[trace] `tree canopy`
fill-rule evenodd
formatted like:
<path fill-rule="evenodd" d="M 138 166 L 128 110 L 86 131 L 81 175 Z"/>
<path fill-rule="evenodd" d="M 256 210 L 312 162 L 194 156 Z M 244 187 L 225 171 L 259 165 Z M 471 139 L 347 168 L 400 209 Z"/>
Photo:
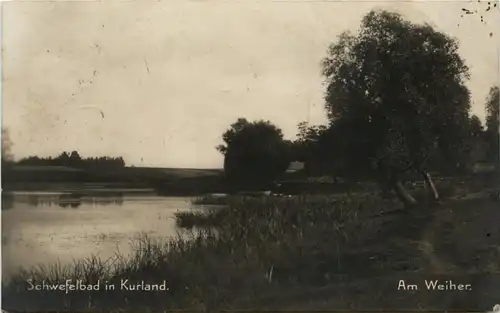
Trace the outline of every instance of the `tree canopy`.
<path fill-rule="evenodd" d="M 464 84 L 469 77 L 469 69 L 459 55 L 457 40 L 435 30 L 430 25 L 417 25 L 403 19 L 399 14 L 373 10 L 364 17 L 358 34 L 344 33 L 339 36 L 338 41 L 331 45 L 323 62 L 323 73 L 326 79 L 326 108 L 331 127 L 341 134 L 335 144 L 339 145 L 353 174 L 366 175 L 374 170 L 388 183 L 397 184 L 403 173 L 412 170 L 424 173 L 431 159 L 438 153 L 455 164 L 459 163 L 465 137 L 469 135 L 470 92 Z"/>
<path fill-rule="evenodd" d="M 327 127 L 323 125 L 316 126 L 316 125 L 311 126 L 306 122 L 302 122 L 298 124 L 298 129 L 297 138 L 292 144 L 292 152 L 293 158 L 297 161 L 305 162 L 310 161 L 311 158 L 320 153 L 319 148 L 319 142 L 321 137 L 327 131 Z"/>
<path fill-rule="evenodd" d="M 481 120 L 476 115 L 472 115 L 470 119 L 470 128 L 472 137 L 480 137 L 483 133 L 484 129 Z"/>
<path fill-rule="evenodd" d="M 226 178 L 233 183 L 247 186 L 257 184 L 267 183 L 277 178 L 288 168 L 290 161 L 289 143 L 285 141 L 281 130 L 270 122 L 261 120 L 252 122 L 247 121 L 246 119 L 240 118 L 234 123 L 224 132 L 223 137 L 224 145 L 219 145 L 216 149 L 224 155 L 224 167 Z"/>
<path fill-rule="evenodd" d="M 490 89 L 490 91 L 486 101 L 486 130 L 488 139 L 487 139 L 490 147 L 489 152 L 489 157 L 494 163 L 499 161 L 500 146 L 499 148 L 499 117 L 500 95 L 500 88 L 497 86 L 495 86 Z"/>
<path fill-rule="evenodd" d="M 499 121 L 499 117 L 500 95 L 500 89 L 497 85 L 491 88 L 486 102 L 486 126 L 489 131 L 498 133 Z"/>

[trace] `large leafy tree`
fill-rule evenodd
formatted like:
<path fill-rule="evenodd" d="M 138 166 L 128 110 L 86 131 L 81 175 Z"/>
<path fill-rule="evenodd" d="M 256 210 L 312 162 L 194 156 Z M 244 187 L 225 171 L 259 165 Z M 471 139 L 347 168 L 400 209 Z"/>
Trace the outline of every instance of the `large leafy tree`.
<path fill-rule="evenodd" d="M 240 187 L 261 187 L 266 184 L 277 178 L 286 171 L 290 163 L 290 143 L 283 138 L 282 131 L 277 127 L 268 121 L 259 120 L 259 121 L 250 122 L 246 119 L 240 118 L 234 123 L 224 132 L 223 137 L 224 144 L 216 147 L 224 156 L 224 169 L 226 178 L 233 186 Z"/>
<path fill-rule="evenodd" d="M 298 131 L 296 140 L 292 143 L 294 159 L 305 162 L 305 169 L 309 175 L 326 175 L 339 177 L 340 176 L 345 176 L 342 157 L 342 150 L 339 144 L 343 135 L 336 132 L 335 128 L 325 125 L 310 125 L 306 122 L 301 122 L 298 126 Z"/>
<path fill-rule="evenodd" d="M 306 122 L 302 122 L 298 124 L 298 129 L 297 138 L 292 143 L 292 155 L 295 161 L 299 161 L 304 162 L 308 165 L 315 162 L 315 158 L 321 155 L 319 148 L 320 139 L 323 135 L 327 129 L 327 127 L 323 125 L 310 125 Z"/>
<path fill-rule="evenodd" d="M 468 68 L 458 53 L 458 44 L 455 39 L 437 31 L 428 25 L 418 25 L 404 20 L 399 14 L 375 10 L 368 13 L 362 20 L 360 32 L 354 35 L 348 32 L 341 34 L 337 42 L 331 45 L 323 64 L 323 73 L 326 79 L 327 87 L 325 98 L 328 117 L 335 132 L 343 134 L 335 144 L 342 146 L 348 167 L 353 173 L 362 176 L 375 175 L 383 183 L 391 187 L 405 204 L 413 206 L 416 202 L 403 187 L 402 181 L 405 173 L 412 171 L 420 174 L 431 188 L 434 198 L 438 199 L 439 195 L 428 173 L 429 161 L 439 154 L 459 167 L 464 139 L 469 133 L 470 94 L 464 83 L 469 77 Z"/>
<path fill-rule="evenodd" d="M 489 159 L 495 162 L 499 162 L 500 158 L 499 153 L 500 153 L 499 140 L 499 117 L 500 95 L 500 88 L 497 86 L 495 86 L 490 89 L 490 91 L 486 101 L 486 129 L 488 141 L 490 147 L 489 152 Z M 500 166 L 498 163 L 497 166 Z"/>
<path fill-rule="evenodd" d="M 478 138 L 483 136 L 483 132 L 484 130 L 481 120 L 476 115 L 472 115 L 470 119 L 470 131 L 473 138 Z"/>
<path fill-rule="evenodd" d="M 469 152 L 468 168 L 472 167 L 476 162 L 484 161 L 487 156 L 487 147 L 488 147 L 486 139 L 487 139 L 485 130 L 481 121 L 476 115 L 472 115 L 469 120 L 469 138 L 464 143 L 465 152 Z"/>

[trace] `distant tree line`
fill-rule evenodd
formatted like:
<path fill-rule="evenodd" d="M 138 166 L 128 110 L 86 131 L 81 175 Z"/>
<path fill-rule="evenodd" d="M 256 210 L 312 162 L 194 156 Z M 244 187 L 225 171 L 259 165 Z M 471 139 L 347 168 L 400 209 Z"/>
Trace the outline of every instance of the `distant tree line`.
<path fill-rule="evenodd" d="M 291 161 L 303 161 L 309 174 L 340 176 L 352 181 L 367 180 L 377 181 L 384 189 L 392 189 L 405 205 L 412 206 L 417 202 L 405 189 L 403 183 L 411 178 L 421 177 L 437 201 L 439 196 L 429 172 L 438 172 L 453 175 L 469 172 L 476 162 L 492 162 L 498 165 L 499 152 L 498 123 L 499 88 L 492 88 L 486 102 L 486 130 L 477 116 L 471 115 L 470 92 L 465 84 L 469 77 L 469 69 L 458 53 L 458 43 L 455 39 L 435 30 L 430 25 L 419 25 L 403 20 L 399 14 L 375 10 L 368 13 L 362 20 L 360 33 L 354 35 L 347 32 L 340 35 L 337 41 L 330 46 L 327 57 L 323 61 L 323 75 L 326 80 L 325 107 L 329 123 L 318 127 L 300 123 L 296 141 L 284 140 L 282 130 L 268 121 L 248 121 L 240 117 L 223 135 L 224 144 L 216 147 L 224 156 L 225 177 L 233 185 L 244 186 L 267 183 L 282 177 Z"/>
<path fill-rule="evenodd" d="M 7 167 L 15 164 L 29 166 L 64 166 L 77 168 L 98 167 L 125 167 L 125 160 L 121 157 L 106 157 L 108 156 L 82 158 L 77 151 L 67 152 L 62 152 L 58 157 L 45 157 L 31 156 L 23 158 L 16 162 L 12 153 L 12 142 L 7 128 L 2 128 L 1 138 L 2 140 L 2 151 L 1 159 L 3 167 Z"/>
<path fill-rule="evenodd" d="M 36 156 L 32 156 L 22 159 L 17 162 L 18 165 L 41 166 L 64 166 L 78 168 L 101 167 L 125 167 L 125 162 L 122 157 L 94 157 L 82 158 L 77 151 L 72 151 L 71 153 L 65 152 L 54 158 L 50 157 L 43 158 Z"/>

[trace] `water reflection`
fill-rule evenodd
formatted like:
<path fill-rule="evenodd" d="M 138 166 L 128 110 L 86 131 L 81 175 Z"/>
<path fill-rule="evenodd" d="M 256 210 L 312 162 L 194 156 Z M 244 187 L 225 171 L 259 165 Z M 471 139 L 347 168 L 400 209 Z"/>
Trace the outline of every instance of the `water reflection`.
<path fill-rule="evenodd" d="M 14 204 L 14 196 L 11 194 L 2 192 L 1 199 L 2 200 L 1 205 L 1 209 L 4 210 L 8 210 L 12 208 Z"/>
<path fill-rule="evenodd" d="M 2 210 L 13 208 L 14 202 L 26 203 L 33 207 L 56 206 L 63 208 L 78 208 L 83 204 L 94 206 L 121 205 L 123 204 L 123 193 L 107 193 L 104 195 L 91 195 L 80 193 L 66 193 L 62 194 L 24 194 L 20 195 L 6 194 L 2 194 Z"/>
<path fill-rule="evenodd" d="M 58 201 L 58 205 L 63 208 L 67 208 L 69 207 L 74 208 L 78 208 L 82 203 L 82 201 L 83 195 L 75 193 L 70 193 L 72 194 L 63 194 L 59 196 Z"/>
<path fill-rule="evenodd" d="M 59 206 L 63 208 L 77 208 L 81 206 L 81 202 L 73 202 L 67 203 L 65 202 L 62 202 L 58 203 Z"/>
<path fill-rule="evenodd" d="M 115 192 L 104 198 L 99 192 L 86 191 L 54 192 L 19 192 L 2 195 L 3 210 L 2 215 L 2 269 L 5 278 L 16 271 L 19 266 L 30 267 L 41 264 L 48 265 L 59 261 L 63 264 L 72 264 L 74 259 L 80 260 L 93 255 L 97 255 L 104 260 L 114 256 L 119 251 L 124 257 L 132 253 L 131 240 L 141 232 L 155 238 L 177 236 L 178 232 L 175 223 L 175 213 L 192 209 L 189 198 L 173 197 L 160 197 L 152 195 L 126 193 L 122 194 Z"/>

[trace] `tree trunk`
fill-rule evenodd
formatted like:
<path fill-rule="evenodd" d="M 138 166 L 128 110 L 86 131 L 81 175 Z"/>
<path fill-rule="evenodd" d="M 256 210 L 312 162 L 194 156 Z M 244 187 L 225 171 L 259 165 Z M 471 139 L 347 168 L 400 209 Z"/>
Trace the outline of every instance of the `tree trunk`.
<path fill-rule="evenodd" d="M 424 179 L 425 183 L 430 189 L 432 193 L 433 199 L 436 201 L 438 201 L 440 197 L 438 192 L 435 186 L 429 173 L 428 173 L 424 171 L 420 171 L 420 172 Z"/>
<path fill-rule="evenodd" d="M 416 206 L 417 202 L 408 192 L 404 187 L 400 180 L 393 182 L 393 188 L 396 194 L 406 207 L 411 207 Z"/>

